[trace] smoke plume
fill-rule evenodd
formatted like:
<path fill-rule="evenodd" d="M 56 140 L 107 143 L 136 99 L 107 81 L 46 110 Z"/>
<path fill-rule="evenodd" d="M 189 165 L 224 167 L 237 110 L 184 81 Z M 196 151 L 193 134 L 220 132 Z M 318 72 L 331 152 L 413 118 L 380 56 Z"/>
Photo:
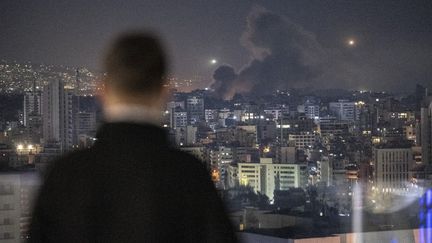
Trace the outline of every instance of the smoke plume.
<path fill-rule="evenodd" d="M 213 79 L 215 80 L 211 87 L 211 88 L 215 90 L 215 96 L 223 98 L 232 97 L 234 94 L 229 93 L 234 90 L 233 89 L 233 85 L 236 79 L 237 79 L 237 75 L 233 67 L 226 65 L 222 65 L 216 69 L 213 75 Z"/>
<path fill-rule="evenodd" d="M 215 81 L 213 85 L 216 95 L 222 98 L 227 99 L 231 98 L 235 93 L 250 93 L 256 95 L 261 95 L 271 93 L 278 89 L 285 89 L 298 87 L 311 86 L 319 83 L 322 88 L 322 82 L 330 80 L 335 83 L 344 78 L 333 75 L 345 69 L 340 67 L 340 62 L 334 61 L 338 53 L 323 48 L 316 38 L 314 34 L 306 30 L 301 26 L 291 21 L 285 17 L 266 10 L 262 8 L 256 7 L 251 12 L 247 18 L 247 26 L 241 38 L 241 44 L 250 52 L 252 59 L 249 64 L 244 67 L 236 73 L 232 67 L 226 66 L 222 66 L 217 69 L 213 76 Z"/>

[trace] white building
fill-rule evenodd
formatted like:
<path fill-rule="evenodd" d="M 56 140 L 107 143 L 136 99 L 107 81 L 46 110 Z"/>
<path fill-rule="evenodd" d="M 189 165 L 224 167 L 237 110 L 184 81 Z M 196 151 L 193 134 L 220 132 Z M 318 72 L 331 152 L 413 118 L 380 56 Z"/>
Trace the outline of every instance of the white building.
<path fill-rule="evenodd" d="M 319 119 L 320 113 L 320 107 L 317 105 L 305 105 L 304 110 L 305 116 L 310 119 Z"/>
<path fill-rule="evenodd" d="M 318 183 L 319 182 L 328 186 L 332 185 L 333 179 L 333 173 L 331 164 L 329 158 L 325 156 L 323 156 L 321 160 L 317 161 Z"/>
<path fill-rule="evenodd" d="M 189 123 L 193 125 L 200 122 L 205 120 L 204 103 L 204 99 L 202 96 L 198 95 L 191 95 L 187 97 L 186 102 L 186 109 L 188 117 Z"/>
<path fill-rule="evenodd" d="M 411 147 L 398 148 L 392 147 L 379 147 L 373 149 L 374 167 L 374 177 L 375 181 L 374 185 L 377 190 L 381 192 L 391 192 L 396 190 L 405 189 L 407 188 L 412 175 L 410 174 L 410 170 L 414 164 Z"/>
<path fill-rule="evenodd" d="M 296 188 L 305 186 L 307 178 L 306 176 L 307 166 L 299 164 L 273 164 L 271 158 L 261 158 L 259 163 L 238 163 L 238 176 L 240 185 L 248 185 L 252 187 L 255 192 L 259 192 L 264 194 L 272 200 L 274 196 L 273 194 L 275 190 L 287 190 L 292 187 Z"/>
<path fill-rule="evenodd" d="M 43 138 L 45 144 L 52 143 L 58 143 L 62 151 L 66 151 L 71 149 L 73 144 L 73 126 L 72 91 L 65 89 L 62 81 L 57 80 L 44 87 L 42 98 L 43 102 L 42 103 Z"/>

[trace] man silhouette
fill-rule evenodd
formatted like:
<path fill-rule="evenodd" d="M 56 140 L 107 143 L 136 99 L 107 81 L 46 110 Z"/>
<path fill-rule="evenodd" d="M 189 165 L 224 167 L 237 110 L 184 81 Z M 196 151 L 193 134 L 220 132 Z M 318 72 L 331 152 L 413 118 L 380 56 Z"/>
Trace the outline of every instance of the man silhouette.
<path fill-rule="evenodd" d="M 158 125 L 160 109 L 165 97 L 165 78 L 166 62 L 164 53 L 158 40 L 150 34 L 137 32 L 122 35 L 113 44 L 108 51 L 105 61 L 106 75 L 102 100 L 106 122 L 98 129 L 96 144 L 89 149 L 71 153 L 56 161 L 49 169 L 35 205 L 30 233 L 30 242 L 232 242 L 236 241 L 233 231 L 217 193 L 203 165 L 193 157 L 170 147 L 165 133 Z"/>

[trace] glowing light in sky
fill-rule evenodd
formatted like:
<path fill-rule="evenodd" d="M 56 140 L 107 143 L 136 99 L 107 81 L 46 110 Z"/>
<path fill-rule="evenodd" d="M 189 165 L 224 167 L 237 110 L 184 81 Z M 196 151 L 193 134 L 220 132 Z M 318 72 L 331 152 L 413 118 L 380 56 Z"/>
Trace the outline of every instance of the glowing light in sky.
<path fill-rule="evenodd" d="M 349 46 L 354 46 L 356 43 L 354 39 L 349 39 L 347 43 L 348 43 Z"/>
<path fill-rule="evenodd" d="M 215 59 L 213 59 L 209 62 L 212 64 L 217 64 L 217 60 Z"/>

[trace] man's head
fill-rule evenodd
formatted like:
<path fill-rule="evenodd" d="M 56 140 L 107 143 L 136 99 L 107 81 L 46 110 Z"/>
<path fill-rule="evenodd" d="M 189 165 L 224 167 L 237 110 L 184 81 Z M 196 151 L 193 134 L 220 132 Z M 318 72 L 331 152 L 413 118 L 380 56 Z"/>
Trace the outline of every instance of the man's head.
<path fill-rule="evenodd" d="M 135 103 L 150 102 L 158 98 L 162 95 L 164 88 L 167 63 L 165 54 L 159 41 L 154 35 L 142 32 L 131 32 L 119 36 L 112 44 L 108 50 L 105 58 L 104 67 L 107 77 L 104 79 L 105 91 L 104 99 L 119 103 Z"/>

